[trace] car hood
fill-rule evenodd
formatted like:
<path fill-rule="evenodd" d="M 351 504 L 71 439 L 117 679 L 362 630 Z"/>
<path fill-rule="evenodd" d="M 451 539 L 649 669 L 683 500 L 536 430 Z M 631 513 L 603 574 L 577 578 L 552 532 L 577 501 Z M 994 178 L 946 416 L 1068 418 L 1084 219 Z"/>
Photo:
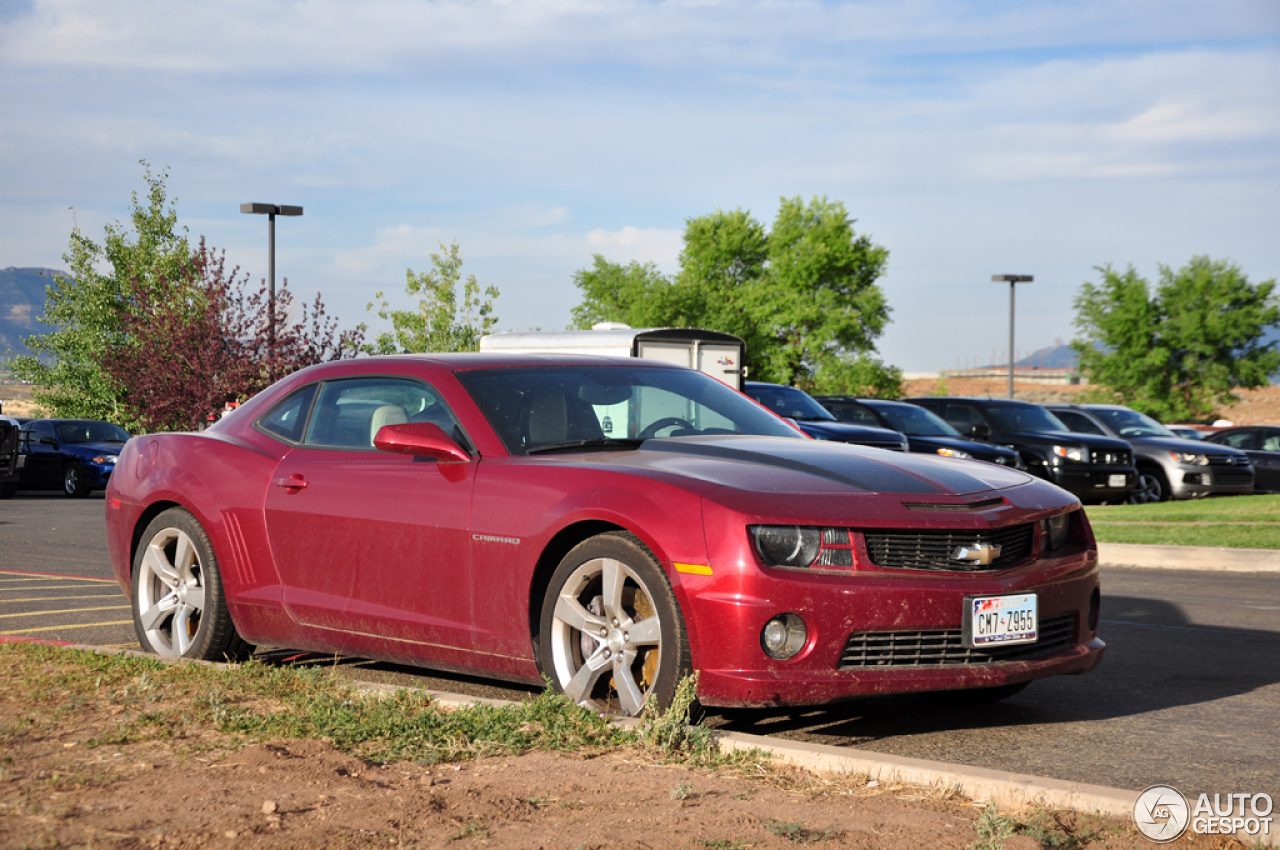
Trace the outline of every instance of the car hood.
<path fill-rule="evenodd" d="M 66 444 L 66 448 L 89 456 L 104 455 L 119 455 L 124 445 L 123 443 L 88 442 L 84 443 L 70 443 Z"/>
<path fill-rule="evenodd" d="M 1031 476 L 1008 468 L 947 458 L 895 453 L 850 444 L 771 437 L 730 436 L 674 438 L 650 440 L 634 451 L 550 456 L 538 460 L 617 470 L 628 469 L 638 473 L 699 482 L 706 487 L 727 487 L 755 493 L 827 494 L 886 493 L 910 495 L 962 495 L 1017 486 L 1031 481 Z"/>
<path fill-rule="evenodd" d="M 1165 437 L 1136 437 L 1128 439 L 1135 445 L 1148 448 L 1178 452 L 1204 454 L 1208 453 L 1247 456 L 1245 452 L 1224 445 L 1188 439 Z"/>
<path fill-rule="evenodd" d="M 1008 448 L 966 439 L 947 436 L 909 436 L 908 440 L 928 446 L 946 447 L 965 451 L 977 457 L 985 455 L 990 456 L 1005 456 L 1016 457 L 1016 452 Z"/>
<path fill-rule="evenodd" d="M 1026 431 L 1022 432 L 1014 432 L 1011 436 L 1015 438 L 1044 443 L 1052 442 L 1067 445 L 1075 444 L 1098 450 L 1126 450 L 1131 447 L 1126 440 L 1110 437 L 1066 431 L 1039 431 L 1033 432 Z"/>
<path fill-rule="evenodd" d="M 833 441 L 849 441 L 856 442 L 872 440 L 880 442 L 900 442 L 902 438 L 898 431 L 872 426 L 865 426 L 839 422 L 820 420 L 796 420 L 799 427 L 808 434 L 817 434 Z"/>

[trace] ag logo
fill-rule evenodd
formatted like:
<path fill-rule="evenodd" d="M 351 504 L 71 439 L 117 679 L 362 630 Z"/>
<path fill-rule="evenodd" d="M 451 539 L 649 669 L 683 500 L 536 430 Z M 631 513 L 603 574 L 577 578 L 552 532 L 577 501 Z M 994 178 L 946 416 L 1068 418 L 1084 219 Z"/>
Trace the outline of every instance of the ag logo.
<path fill-rule="evenodd" d="M 1135 801 L 1133 812 L 1134 822 L 1140 832 L 1147 838 L 1159 844 L 1174 841 L 1186 831 L 1189 821 L 1189 805 L 1184 795 L 1174 787 L 1165 785 L 1153 785 L 1144 790 Z"/>

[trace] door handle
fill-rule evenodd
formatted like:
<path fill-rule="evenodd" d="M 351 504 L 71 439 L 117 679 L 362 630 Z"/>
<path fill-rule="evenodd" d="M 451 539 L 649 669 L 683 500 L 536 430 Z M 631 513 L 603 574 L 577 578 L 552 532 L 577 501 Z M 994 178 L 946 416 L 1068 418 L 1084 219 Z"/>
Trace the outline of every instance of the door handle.
<path fill-rule="evenodd" d="M 304 489 L 309 486 L 308 482 L 299 474 L 295 474 L 287 478 L 280 478 L 275 481 L 276 486 L 283 488 L 287 491 L 296 492 Z"/>

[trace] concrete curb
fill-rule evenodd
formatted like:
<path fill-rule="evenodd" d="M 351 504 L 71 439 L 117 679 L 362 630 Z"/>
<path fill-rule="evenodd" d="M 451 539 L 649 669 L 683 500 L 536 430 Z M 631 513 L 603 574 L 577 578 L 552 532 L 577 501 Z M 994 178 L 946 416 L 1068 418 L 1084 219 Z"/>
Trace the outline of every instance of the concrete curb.
<path fill-rule="evenodd" d="M 1102 566 L 1159 569 L 1177 569 L 1232 572 L 1280 573 L 1280 550 L 1257 549 L 1104 543 L 1098 542 L 1099 562 Z"/>

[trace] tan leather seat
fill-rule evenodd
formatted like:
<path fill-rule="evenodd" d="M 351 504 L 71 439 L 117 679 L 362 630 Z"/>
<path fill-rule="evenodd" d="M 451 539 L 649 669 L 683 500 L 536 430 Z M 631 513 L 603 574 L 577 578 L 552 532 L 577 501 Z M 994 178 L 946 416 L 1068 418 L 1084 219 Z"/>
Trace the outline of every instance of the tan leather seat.
<path fill-rule="evenodd" d="M 375 437 L 380 429 L 387 425 L 400 424 L 408 422 L 406 411 L 398 405 L 383 405 L 374 410 L 370 423 L 369 445 L 373 447 Z"/>

